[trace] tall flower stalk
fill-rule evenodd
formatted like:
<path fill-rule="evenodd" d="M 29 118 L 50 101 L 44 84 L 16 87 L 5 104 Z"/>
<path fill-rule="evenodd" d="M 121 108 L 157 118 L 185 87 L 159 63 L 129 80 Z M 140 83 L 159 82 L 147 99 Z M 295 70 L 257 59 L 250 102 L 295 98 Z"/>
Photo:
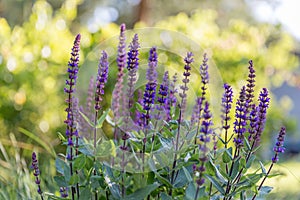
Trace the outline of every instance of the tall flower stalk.
<path fill-rule="evenodd" d="M 194 166 L 193 168 L 194 172 L 198 172 L 198 176 L 196 180 L 197 188 L 195 196 L 195 198 L 193 199 L 197 200 L 200 187 L 205 183 L 204 175 L 206 168 L 205 169 L 205 164 L 208 160 L 208 155 L 207 155 L 209 151 L 208 146 L 209 141 L 210 143 L 210 136 L 212 133 L 212 128 L 211 130 L 212 123 L 212 119 L 211 121 L 212 116 L 210 111 L 209 108 L 209 103 L 206 101 L 204 106 L 203 115 L 202 114 L 203 120 L 201 126 L 199 138 L 200 142 L 199 147 L 199 151 L 200 155 L 199 160 L 200 166 Z"/>
<path fill-rule="evenodd" d="M 72 177 L 73 173 L 73 163 L 72 163 L 74 155 L 73 154 L 73 148 L 74 144 L 73 140 L 73 136 L 78 136 L 78 132 L 76 128 L 76 125 L 74 117 L 74 110 L 73 101 L 77 77 L 79 60 L 80 42 L 81 36 L 82 35 L 78 34 L 75 39 L 73 47 L 71 52 L 71 56 L 70 60 L 68 64 L 68 78 L 66 81 L 66 86 L 64 90 L 67 95 L 67 99 L 66 100 L 67 106 L 66 110 L 67 114 L 67 119 L 64 121 L 67 126 L 66 131 L 66 135 L 68 142 L 68 148 L 67 159 L 69 162 L 70 170 L 70 174 Z M 73 186 L 71 187 L 72 193 L 72 200 L 75 198 L 75 187 Z"/>
<path fill-rule="evenodd" d="M 32 164 L 31 166 L 34 171 L 33 173 L 35 177 L 35 183 L 36 183 L 38 188 L 37 191 L 39 194 L 42 200 L 44 200 L 43 193 L 43 192 L 40 185 L 40 180 L 39 178 L 40 172 L 38 164 L 38 160 L 37 159 L 36 154 L 34 151 L 32 154 Z"/>
<path fill-rule="evenodd" d="M 118 70 L 117 81 L 112 95 L 113 97 L 112 105 L 112 109 L 114 113 L 115 123 L 118 124 L 121 116 L 121 110 L 120 112 L 121 107 L 121 103 L 120 101 L 122 97 L 123 84 L 124 70 L 124 69 L 126 65 L 126 36 L 125 34 L 126 28 L 125 24 L 121 24 L 120 29 L 119 41 L 118 48 L 117 62 Z M 118 128 L 115 128 L 114 135 L 114 139 L 117 140 L 118 134 Z"/>
<path fill-rule="evenodd" d="M 284 153 L 285 149 L 285 147 L 283 145 L 286 133 L 286 129 L 285 127 L 281 127 L 281 129 L 278 135 L 276 144 L 275 145 L 273 149 L 274 153 L 274 155 L 271 160 L 272 162 L 266 174 L 257 189 L 258 193 L 259 192 L 263 185 L 266 179 L 269 175 L 275 163 L 277 163 L 279 159 L 279 155 L 280 153 Z M 257 194 L 257 192 L 252 198 L 252 200 L 254 200 L 256 198 Z"/>
<path fill-rule="evenodd" d="M 188 89 L 188 84 L 190 80 L 189 78 L 191 74 L 191 65 L 194 60 L 193 58 L 193 54 L 192 52 L 188 52 L 186 57 L 184 59 L 185 64 L 184 69 L 183 75 L 184 77 L 182 81 L 183 85 L 180 86 L 181 91 L 179 94 L 181 101 L 179 109 L 178 126 L 177 132 L 175 140 L 175 147 L 174 152 L 175 150 L 172 168 L 171 179 L 171 183 L 174 183 L 175 179 L 175 170 L 177 162 L 178 151 L 180 139 L 180 133 L 181 123 L 183 119 L 186 106 L 187 94 Z M 172 190 L 171 191 L 170 189 L 169 194 L 172 194 Z"/>

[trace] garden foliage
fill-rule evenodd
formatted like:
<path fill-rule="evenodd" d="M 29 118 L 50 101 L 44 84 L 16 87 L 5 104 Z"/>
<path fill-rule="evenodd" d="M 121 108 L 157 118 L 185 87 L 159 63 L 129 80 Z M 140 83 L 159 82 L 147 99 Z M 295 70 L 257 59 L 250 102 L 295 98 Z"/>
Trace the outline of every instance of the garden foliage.
<path fill-rule="evenodd" d="M 134 35 L 127 50 L 125 26 L 123 23 L 120 28 L 119 44 L 116 61 L 118 66 L 117 73 L 116 87 L 112 94 L 112 108 L 103 107 L 102 103 L 107 91 L 103 89 L 107 86 L 110 68 L 108 60 L 109 54 L 103 49 L 99 62 L 97 76 L 91 78 L 87 99 L 83 106 L 76 97 L 76 84 L 79 71 L 79 57 L 81 34 L 76 36 L 68 65 L 65 90 L 66 98 L 66 130 L 64 134 L 60 134 L 61 143 L 67 147 L 65 154 L 60 154 L 56 159 L 56 166 L 57 174 L 54 178 L 59 188 L 60 197 L 55 194 L 44 191 L 39 177 L 40 173 L 35 151 L 32 155 L 32 166 L 37 186 L 37 191 L 41 198 L 60 199 L 192 199 L 254 199 L 258 197 L 263 197 L 273 189 L 263 185 L 266 178 L 273 176 L 270 173 L 273 166 L 278 160 L 279 153 L 285 152 L 283 145 L 285 134 L 285 128 L 281 127 L 274 149 L 274 156 L 270 158 L 271 166 L 267 169 L 256 157 L 256 152 L 260 145 L 260 141 L 265 127 L 267 111 L 270 103 L 269 91 L 263 87 L 257 97 L 255 92 L 256 82 L 256 75 L 253 62 L 249 60 L 247 83 L 241 87 L 238 94 L 234 94 L 232 88 L 228 83 L 224 84 L 221 108 L 221 116 L 215 116 L 211 109 L 213 96 L 209 94 L 210 77 L 208 72 L 209 66 L 209 56 L 204 52 L 202 63 L 199 67 L 200 83 L 198 87 L 200 91 L 194 100 L 194 106 L 191 114 L 186 111 L 191 81 L 191 74 L 197 73 L 192 66 L 195 58 L 192 52 L 187 52 L 182 65 L 183 72 L 179 74 L 171 74 L 166 70 L 160 80 L 158 74 L 158 51 L 156 47 L 150 48 L 148 58 L 148 67 L 146 73 L 146 85 L 136 90 L 135 84 L 140 76 L 139 71 L 140 64 L 139 53 L 141 46 L 138 34 Z M 108 123 L 113 128 L 113 138 L 107 138 L 103 127 L 104 123 Z M 216 119 L 221 119 L 221 123 L 216 123 Z M 233 99 L 233 95 L 237 96 L 237 101 Z M 233 118 L 231 112 L 235 113 Z"/>

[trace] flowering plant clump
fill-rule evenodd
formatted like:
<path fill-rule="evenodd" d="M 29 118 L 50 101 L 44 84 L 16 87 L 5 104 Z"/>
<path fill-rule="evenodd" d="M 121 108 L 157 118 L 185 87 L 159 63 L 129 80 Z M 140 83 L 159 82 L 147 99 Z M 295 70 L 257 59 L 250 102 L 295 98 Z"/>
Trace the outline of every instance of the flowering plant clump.
<path fill-rule="evenodd" d="M 280 131 L 274 149 L 274 156 L 270 159 L 271 164 L 267 171 L 262 162 L 258 161 L 255 155 L 260 143 L 266 121 L 266 116 L 270 101 L 267 88 L 262 89 L 257 100 L 255 98 L 255 73 L 253 62 L 249 60 L 249 72 L 247 83 L 241 89 L 235 103 L 233 99 L 233 88 L 225 82 L 221 106 L 221 121 L 219 125 L 216 121 L 220 116 L 215 116 L 210 101 L 213 97 L 209 95 L 209 87 L 210 83 L 208 55 L 204 53 L 202 63 L 199 67 L 201 83 L 199 87 L 201 91 L 195 98 L 191 116 L 186 108 L 190 98 L 188 91 L 191 90 L 192 74 L 196 74 L 192 66 L 196 59 L 192 52 L 187 52 L 182 68 L 183 72 L 181 76 L 177 73 L 172 74 L 168 71 L 163 72 L 162 76 L 158 75 L 159 49 L 155 47 L 150 48 L 149 53 L 145 86 L 135 90 L 137 81 L 139 77 L 139 58 L 141 45 L 137 34 L 132 38 L 127 54 L 125 24 L 120 26 L 120 33 L 117 57 L 117 77 L 115 89 L 112 93 L 111 108 L 107 109 L 102 105 L 106 94 L 104 89 L 107 82 L 110 69 L 109 54 L 103 49 L 100 58 L 96 77 L 91 77 L 85 107 L 79 106 L 79 101 L 76 97 L 76 85 L 77 75 L 80 71 L 79 64 L 80 35 L 76 36 L 72 50 L 65 90 L 66 96 L 66 131 L 64 136 L 60 135 L 62 145 L 66 145 L 66 153 L 56 159 L 57 174 L 54 178 L 58 186 L 58 193 L 48 193 L 43 191 L 39 177 L 40 173 L 36 153 L 32 153 L 32 164 L 38 193 L 42 199 L 47 196 L 51 199 L 162 199 L 166 200 L 177 199 L 197 200 L 202 199 L 249 199 L 262 198 L 271 191 L 271 187 L 263 186 L 265 181 L 270 175 L 271 170 L 278 161 L 280 153 L 284 152 L 283 144 L 286 131 L 283 126 Z M 105 122 L 113 127 L 113 137 L 108 139 L 102 128 Z M 60 193 L 60 197 L 55 194 Z M 231 116 L 232 111 L 235 115 Z"/>

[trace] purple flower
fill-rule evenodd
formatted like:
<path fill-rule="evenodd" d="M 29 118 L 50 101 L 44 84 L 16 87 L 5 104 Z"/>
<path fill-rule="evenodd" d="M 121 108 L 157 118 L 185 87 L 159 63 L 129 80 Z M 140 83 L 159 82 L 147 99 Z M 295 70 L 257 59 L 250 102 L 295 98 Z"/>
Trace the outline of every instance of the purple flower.
<path fill-rule="evenodd" d="M 258 121 L 257 112 L 258 108 L 254 105 L 256 104 L 252 104 L 250 108 L 251 109 L 249 117 L 250 124 L 249 124 L 250 126 L 248 130 L 249 134 L 248 139 L 250 141 L 252 141 L 253 137 L 256 135 L 257 127 L 257 119 Z"/>
<path fill-rule="evenodd" d="M 182 91 L 179 95 L 181 98 L 181 103 L 180 107 L 181 111 L 181 118 L 180 120 L 184 118 L 184 113 L 186 105 L 186 101 L 187 95 L 186 93 L 188 90 L 189 89 L 187 84 L 190 82 L 189 78 L 191 74 L 190 72 L 191 68 L 191 64 L 194 60 L 193 58 L 193 54 L 192 52 L 188 52 L 186 57 L 184 58 L 185 64 L 184 69 L 185 71 L 183 73 L 184 79 L 182 81 L 183 83 L 184 84 L 180 86 L 180 88 Z"/>
<path fill-rule="evenodd" d="M 206 169 L 205 166 L 205 161 L 206 163 L 208 159 L 207 155 L 209 150 L 208 148 L 208 144 L 210 141 L 210 136 L 212 133 L 212 128 L 211 130 L 212 122 L 212 117 L 211 113 L 209 109 L 209 103 L 206 101 L 204 105 L 203 113 L 202 117 L 203 121 L 202 120 L 199 138 L 200 142 L 199 146 L 200 154 L 199 161 L 200 159 L 200 165 L 199 167 L 195 166 L 193 166 L 194 171 L 199 172 L 199 176 L 196 180 L 196 182 L 198 186 L 199 187 L 204 184 L 205 180 L 203 177 Z"/>
<path fill-rule="evenodd" d="M 136 33 L 133 38 L 132 42 L 129 47 L 130 49 L 128 53 L 127 70 L 128 68 L 128 88 L 129 86 L 128 93 L 128 109 L 130 109 L 131 108 L 133 103 L 132 100 L 134 90 L 134 86 L 137 79 L 136 75 L 138 68 L 139 64 L 138 60 L 138 54 L 139 54 L 138 50 L 140 47 L 138 40 L 138 36 Z"/>
<path fill-rule="evenodd" d="M 80 34 L 78 34 L 75 39 L 71 54 L 71 56 L 70 60 L 68 64 L 68 80 L 66 80 L 66 86 L 64 89 L 65 93 L 69 94 L 66 100 L 66 101 L 68 105 L 65 111 L 67 112 L 67 118 L 64 122 L 67 126 L 66 131 L 66 135 L 68 138 L 68 145 L 72 147 L 73 145 L 73 135 L 78 135 L 78 134 L 75 121 L 74 110 L 74 104 L 73 106 L 74 100 L 73 94 L 75 91 L 75 86 L 77 78 L 78 69 L 80 44 L 80 40 L 81 38 Z M 72 160 L 73 156 L 74 155 L 70 154 L 70 160 Z"/>
<path fill-rule="evenodd" d="M 146 123 L 143 125 L 147 126 L 149 121 L 151 118 L 150 114 L 150 110 L 155 100 L 156 90 L 157 82 L 156 84 L 157 78 L 157 74 L 156 70 L 157 64 L 157 57 L 156 48 L 154 47 L 150 49 L 150 50 L 148 62 L 148 68 L 146 76 L 148 82 L 145 89 L 143 101 L 143 108 L 146 112 L 146 114 L 143 114 L 144 123 Z"/>
<path fill-rule="evenodd" d="M 117 82 L 115 86 L 115 88 L 112 95 L 113 97 L 112 108 L 115 116 L 116 122 L 120 117 L 120 100 L 122 96 L 123 80 L 124 73 L 124 69 L 126 64 L 126 37 L 125 32 L 126 28 L 125 24 L 122 24 L 120 27 L 120 32 L 118 50 L 117 62 L 118 68 L 118 73 Z"/>
<path fill-rule="evenodd" d="M 36 183 L 38 187 L 37 191 L 41 196 L 42 194 L 42 191 L 40 185 L 40 180 L 39 178 L 40 172 L 38 164 L 38 160 L 37 159 L 36 154 L 34 151 L 32 154 L 32 163 L 31 167 L 34 171 L 33 170 L 33 174 L 35 177 L 35 183 Z M 40 197 L 44 198 L 42 196 Z"/>
<path fill-rule="evenodd" d="M 200 66 L 200 73 L 202 85 L 201 90 L 202 88 L 202 95 L 201 93 L 202 98 L 202 102 L 204 100 L 207 88 L 207 84 L 209 83 L 209 79 L 208 66 L 207 62 L 208 60 L 206 52 L 205 54 L 204 52 L 202 64 Z"/>
<path fill-rule="evenodd" d="M 65 198 L 68 197 L 68 188 L 66 187 L 60 187 L 60 191 L 61 197 Z"/>
<path fill-rule="evenodd" d="M 142 127 L 143 125 L 143 116 L 141 112 L 137 109 L 135 111 L 135 120 L 134 120 L 136 125 L 139 127 Z M 142 107 L 144 103 L 143 102 L 143 94 L 141 89 L 139 89 L 138 92 L 138 101 L 137 101 Z"/>
<path fill-rule="evenodd" d="M 70 60 L 68 64 L 68 71 L 67 69 L 68 75 L 69 80 L 66 80 L 66 86 L 64 89 L 65 93 L 71 94 L 75 92 L 75 88 L 72 88 L 75 86 L 77 78 L 78 68 L 79 60 L 80 42 L 81 36 L 82 35 L 78 34 L 75 39 L 73 47 L 71 52 L 71 56 Z"/>
<path fill-rule="evenodd" d="M 195 101 L 196 101 L 195 105 L 194 105 L 192 114 L 191 119 L 191 126 L 194 126 L 196 123 L 197 125 L 200 119 L 200 115 L 202 107 L 202 99 L 201 97 L 197 97 Z"/>
<path fill-rule="evenodd" d="M 239 148 L 243 146 L 244 144 L 244 134 L 246 130 L 247 120 L 246 122 L 247 116 L 247 107 L 248 105 L 246 99 L 246 88 L 244 85 L 241 90 L 239 98 L 237 101 L 236 106 L 236 110 L 234 126 L 234 132 L 238 135 L 234 138 L 234 142 L 237 148 Z"/>
<path fill-rule="evenodd" d="M 175 73 L 172 78 L 172 81 L 170 82 L 169 93 L 167 98 L 166 107 L 166 115 L 167 121 L 171 120 L 172 118 L 172 116 L 171 109 L 176 107 L 177 99 L 175 95 L 177 93 L 177 89 L 176 89 L 175 85 L 177 81 L 177 73 Z"/>
<path fill-rule="evenodd" d="M 254 69 L 252 60 L 250 60 L 249 63 L 249 68 L 248 66 L 249 72 L 247 82 L 248 82 L 246 86 L 246 98 L 247 100 L 249 105 L 253 102 L 254 94 L 255 80 L 256 74 L 255 76 L 255 71 Z"/>
<path fill-rule="evenodd" d="M 279 153 L 284 153 L 285 149 L 283 146 L 285 136 L 286 132 L 286 131 L 285 127 L 282 127 L 277 138 L 277 142 L 276 142 L 274 147 L 273 150 L 275 153 L 275 154 L 272 158 L 272 163 L 274 163 L 278 162 L 279 159 L 278 156 Z"/>
<path fill-rule="evenodd" d="M 99 62 L 98 69 L 98 73 L 96 83 L 95 101 L 95 110 L 98 111 L 101 109 L 100 103 L 102 102 L 102 97 L 104 94 L 104 88 L 108 78 L 108 68 L 109 66 L 107 53 L 104 51 L 102 51 L 102 55 Z"/>
<path fill-rule="evenodd" d="M 264 87 L 260 93 L 259 100 L 259 104 L 257 108 L 257 116 L 255 128 L 256 128 L 255 133 L 255 134 L 253 137 L 255 145 L 256 146 L 259 144 L 261 135 L 263 131 L 265 126 L 267 110 L 269 106 L 270 99 L 268 96 L 268 90 L 265 88 Z"/>
<path fill-rule="evenodd" d="M 164 105 L 166 103 L 166 99 L 168 94 L 169 82 L 169 74 L 167 70 L 164 74 L 162 84 L 160 84 L 160 86 L 158 94 L 160 95 L 157 99 L 157 101 L 161 104 L 159 105 Z"/>
<path fill-rule="evenodd" d="M 222 117 L 222 122 L 223 130 L 224 128 L 226 132 L 230 127 L 229 123 L 230 119 L 231 119 L 229 114 L 232 107 L 232 102 L 233 102 L 232 98 L 233 96 L 233 92 L 231 86 L 225 83 L 224 86 L 225 91 L 224 92 L 222 99 L 222 112 L 221 119 Z"/>

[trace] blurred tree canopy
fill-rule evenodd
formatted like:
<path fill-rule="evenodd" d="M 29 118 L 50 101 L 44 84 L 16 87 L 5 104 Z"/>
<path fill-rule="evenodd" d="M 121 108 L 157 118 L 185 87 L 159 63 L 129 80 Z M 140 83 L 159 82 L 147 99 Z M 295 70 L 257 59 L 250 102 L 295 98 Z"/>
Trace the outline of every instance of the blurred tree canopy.
<path fill-rule="evenodd" d="M 50 143 L 55 144 L 55 132 L 61 130 L 63 133 L 62 123 L 65 117 L 64 95 L 63 91 L 66 75 L 67 63 L 70 56 L 70 50 L 75 34 L 80 32 L 82 36 L 81 63 L 85 63 L 85 57 L 89 52 L 93 51 L 100 42 L 119 33 L 118 25 L 114 23 L 98 24 L 97 20 L 88 21 L 90 5 L 96 5 L 96 1 L 90 4 L 86 1 L 81 0 L 51 1 L 39 0 L 32 4 L 22 0 L 17 2 L 31 8 L 30 12 L 24 11 L 25 21 L 15 19 L 9 21 L 5 18 L 0 18 L 0 115 L 1 137 L 3 142 L 10 131 L 17 134 L 19 127 L 29 130 Z M 205 0 L 203 4 L 199 4 L 200 9 L 194 9 L 198 1 L 194 0 L 190 3 L 182 3 L 178 0 L 170 4 L 166 0 L 160 1 L 104 1 L 102 11 L 106 9 L 113 14 L 114 10 L 109 11 L 113 3 L 118 11 L 118 16 L 114 21 L 127 23 L 136 28 L 141 28 L 153 23 L 153 26 L 181 32 L 196 42 L 211 55 L 212 60 L 221 72 L 223 80 L 230 83 L 236 83 L 235 94 L 239 93 L 236 88 L 244 84 L 240 81 L 247 76 L 248 59 L 253 59 L 257 73 L 257 87 L 278 87 L 285 81 L 289 80 L 298 63 L 295 55 L 291 54 L 295 47 L 295 42 L 290 35 L 281 30 L 280 26 L 275 26 L 268 24 L 256 24 L 248 14 L 244 5 L 237 8 L 233 1 L 228 1 L 215 0 L 215 8 Z M 278 117 L 276 119 L 286 117 L 277 111 L 272 112 Z M 18 140 L 32 141 L 26 137 L 19 135 Z M 129 12 L 136 12 L 136 16 L 131 14 L 131 18 L 126 18 Z M 129 10 L 120 8 L 125 5 L 130 6 Z M 1 13 L 8 13 L 3 8 L 2 2 Z M 173 12 L 175 4 L 180 8 Z M 157 17 L 158 13 L 164 13 L 162 17 Z M 98 16 L 97 12 L 93 12 L 94 18 Z M 4 1 L 7 5 L 14 1 Z M 278 130 L 279 124 L 273 127 Z M 166 17 L 175 13 L 175 16 Z M 243 18 L 237 18 L 243 14 Z M 134 23 L 139 20 L 143 22 Z M 166 11 L 160 10 L 166 8 Z"/>

